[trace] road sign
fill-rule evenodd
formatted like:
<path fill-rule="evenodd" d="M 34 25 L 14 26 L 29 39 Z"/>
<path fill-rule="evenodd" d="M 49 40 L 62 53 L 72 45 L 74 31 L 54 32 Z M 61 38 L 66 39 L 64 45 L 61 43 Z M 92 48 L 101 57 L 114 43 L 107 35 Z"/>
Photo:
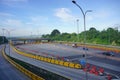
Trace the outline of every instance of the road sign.
<path fill-rule="evenodd" d="M 80 64 L 84 66 L 86 64 L 86 60 L 85 59 L 81 59 L 80 62 Z"/>

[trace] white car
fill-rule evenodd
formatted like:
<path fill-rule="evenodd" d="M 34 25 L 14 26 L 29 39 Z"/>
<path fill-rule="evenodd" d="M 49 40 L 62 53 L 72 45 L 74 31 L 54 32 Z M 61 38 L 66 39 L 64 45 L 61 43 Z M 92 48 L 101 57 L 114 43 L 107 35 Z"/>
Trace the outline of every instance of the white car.
<path fill-rule="evenodd" d="M 72 44 L 72 48 L 73 47 L 77 48 L 77 44 Z"/>

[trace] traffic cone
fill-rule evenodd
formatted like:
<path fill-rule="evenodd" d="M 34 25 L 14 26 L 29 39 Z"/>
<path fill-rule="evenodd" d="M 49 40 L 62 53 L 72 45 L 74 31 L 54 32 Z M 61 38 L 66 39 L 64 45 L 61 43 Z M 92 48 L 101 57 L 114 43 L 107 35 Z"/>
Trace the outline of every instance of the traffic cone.
<path fill-rule="evenodd" d="M 112 77 L 109 73 L 107 76 L 107 80 L 112 80 Z"/>
<path fill-rule="evenodd" d="M 104 69 L 103 68 L 99 68 L 99 71 L 98 71 L 100 75 L 103 75 L 104 73 Z"/>

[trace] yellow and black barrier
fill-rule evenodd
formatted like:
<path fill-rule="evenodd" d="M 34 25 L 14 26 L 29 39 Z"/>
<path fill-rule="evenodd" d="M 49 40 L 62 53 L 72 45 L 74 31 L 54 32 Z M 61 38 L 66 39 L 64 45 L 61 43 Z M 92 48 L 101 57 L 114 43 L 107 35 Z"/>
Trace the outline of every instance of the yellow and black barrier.
<path fill-rule="evenodd" d="M 54 64 L 67 67 L 72 68 L 81 69 L 82 67 L 82 65 L 81 64 L 77 64 L 72 62 L 59 60 L 54 59 L 42 56 L 33 54 L 26 53 L 21 51 L 17 49 L 13 46 L 12 47 L 15 52 L 24 56 L 36 59 L 42 61 Z"/>
<path fill-rule="evenodd" d="M 26 69 L 11 59 L 5 54 L 4 49 L 3 47 L 2 52 L 2 53 L 6 60 L 8 61 L 15 67 L 22 72 L 33 80 L 46 80 L 42 78 L 43 77 L 38 76 L 35 74 Z"/>

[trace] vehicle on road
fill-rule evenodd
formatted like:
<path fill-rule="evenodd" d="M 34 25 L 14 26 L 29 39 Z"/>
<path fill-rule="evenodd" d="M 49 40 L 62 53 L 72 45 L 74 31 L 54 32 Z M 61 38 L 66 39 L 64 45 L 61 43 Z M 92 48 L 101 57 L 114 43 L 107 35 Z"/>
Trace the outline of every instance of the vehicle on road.
<path fill-rule="evenodd" d="M 88 50 L 88 48 L 83 47 L 83 50 Z"/>
<path fill-rule="evenodd" d="M 77 44 L 72 44 L 72 47 L 77 48 L 78 47 Z"/>
<path fill-rule="evenodd" d="M 101 54 L 108 56 L 115 56 L 115 53 L 111 51 L 109 52 L 104 52 Z"/>

